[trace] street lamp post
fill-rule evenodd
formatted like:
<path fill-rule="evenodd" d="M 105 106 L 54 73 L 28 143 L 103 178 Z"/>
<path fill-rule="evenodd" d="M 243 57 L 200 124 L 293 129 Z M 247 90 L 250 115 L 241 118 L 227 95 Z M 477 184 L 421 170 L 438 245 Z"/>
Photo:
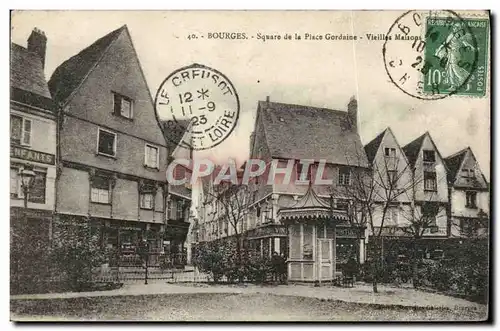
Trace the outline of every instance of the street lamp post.
<path fill-rule="evenodd" d="M 29 191 L 35 177 L 35 172 L 33 171 L 33 167 L 30 165 L 26 165 L 20 172 L 21 182 L 21 186 L 23 193 L 24 200 L 25 216 L 26 214 L 26 210 L 28 207 L 28 197 Z"/>
<path fill-rule="evenodd" d="M 28 199 L 29 191 L 34 179 L 35 175 L 32 165 L 26 164 L 19 174 L 21 179 L 21 187 L 23 195 L 24 201 L 24 206 L 22 216 L 21 224 L 19 224 L 23 235 L 17 236 L 16 241 L 21 238 L 26 239 L 24 235 L 26 233 L 23 228 L 23 227 L 27 225 L 27 217 Z M 14 262 L 16 279 L 17 279 L 16 284 L 15 284 L 17 288 L 16 292 L 20 291 L 19 290 L 19 258 L 19 254 Z M 19 249 L 24 249 L 25 245 L 18 242 Z M 17 229 L 17 226 L 13 227 Z"/>

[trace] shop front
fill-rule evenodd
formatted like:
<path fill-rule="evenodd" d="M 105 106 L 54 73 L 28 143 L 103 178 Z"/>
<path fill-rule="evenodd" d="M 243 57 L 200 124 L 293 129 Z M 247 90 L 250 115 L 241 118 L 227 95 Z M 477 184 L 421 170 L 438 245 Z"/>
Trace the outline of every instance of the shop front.
<path fill-rule="evenodd" d="M 270 258 L 274 252 L 281 255 L 288 256 L 288 239 L 287 228 L 285 225 L 270 223 L 248 231 L 247 236 L 249 248 L 256 252 L 260 252 L 261 256 Z"/>
<path fill-rule="evenodd" d="M 182 220 L 168 220 L 163 245 L 164 243 L 164 252 L 168 259 L 171 264 L 175 267 L 184 267 L 187 263 L 187 248 L 185 245 L 186 240 L 189 229 L 189 223 Z"/>

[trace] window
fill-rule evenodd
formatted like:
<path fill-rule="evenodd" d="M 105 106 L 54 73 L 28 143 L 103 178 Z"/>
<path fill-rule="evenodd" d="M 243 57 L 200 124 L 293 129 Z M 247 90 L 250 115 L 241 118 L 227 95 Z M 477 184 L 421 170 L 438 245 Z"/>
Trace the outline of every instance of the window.
<path fill-rule="evenodd" d="M 424 224 L 424 226 L 429 227 L 434 227 L 437 225 L 436 221 L 436 217 L 438 213 L 439 207 L 437 203 L 431 202 L 425 202 L 422 206 L 422 220 Z"/>
<path fill-rule="evenodd" d="M 11 133 L 11 142 L 22 145 L 27 145 L 27 146 L 31 145 L 32 131 L 32 123 L 30 119 L 24 118 L 20 116 L 11 115 L 10 119 L 11 119 L 10 127 Z"/>
<path fill-rule="evenodd" d="M 351 183 L 350 169 L 346 167 L 341 167 L 343 168 L 339 168 L 339 185 L 342 186 L 349 186 Z"/>
<path fill-rule="evenodd" d="M 469 208 L 473 208 L 473 209 L 477 208 L 477 192 L 473 191 L 467 191 L 466 194 L 466 207 Z"/>
<path fill-rule="evenodd" d="M 301 163 L 297 162 L 296 165 L 296 179 L 299 180 L 301 179 L 301 175 L 303 166 Z"/>
<path fill-rule="evenodd" d="M 11 198 L 18 198 L 20 190 L 19 174 L 19 170 L 16 168 L 10 168 L 10 194 Z"/>
<path fill-rule="evenodd" d="M 426 162 L 434 163 L 435 161 L 435 151 L 429 150 L 424 150 L 423 153 L 423 161 Z"/>
<path fill-rule="evenodd" d="M 108 156 L 113 156 L 113 158 L 116 154 L 116 134 L 112 132 L 104 130 L 100 128 L 98 130 L 98 154 L 102 154 Z"/>
<path fill-rule="evenodd" d="M 154 196 L 152 192 L 142 192 L 140 195 L 140 208 L 143 209 L 153 209 Z"/>
<path fill-rule="evenodd" d="M 115 93 L 114 96 L 114 113 L 125 118 L 132 119 L 133 117 L 133 108 L 132 104 L 133 104 L 131 99 Z"/>
<path fill-rule="evenodd" d="M 302 174 L 303 170 L 303 164 L 298 161 L 296 165 L 296 179 L 302 181 L 306 181 L 310 180 L 311 176 L 311 164 L 308 164 L 306 169 L 305 174 Z"/>
<path fill-rule="evenodd" d="M 179 220 L 183 220 L 184 218 L 184 204 L 183 200 L 178 200 L 177 202 L 176 215 L 176 219 Z"/>
<path fill-rule="evenodd" d="M 467 179 L 473 178 L 475 177 L 474 170 L 472 169 L 462 169 L 461 176 L 464 178 L 469 178 Z"/>
<path fill-rule="evenodd" d="M 388 157 L 395 158 L 396 156 L 396 149 L 394 148 L 385 148 L 385 156 Z"/>
<path fill-rule="evenodd" d="M 386 212 L 386 220 L 385 225 L 394 227 L 398 225 L 399 219 L 399 212 L 398 207 L 391 207 L 393 208 L 388 208 Z"/>
<path fill-rule="evenodd" d="M 39 203 L 44 204 L 45 202 L 46 184 L 46 172 L 40 171 L 36 171 L 36 168 L 35 170 L 35 177 L 29 190 L 28 202 L 29 201 L 35 203 Z"/>
<path fill-rule="evenodd" d="M 397 181 L 397 171 L 395 170 L 388 170 L 387 173 L 388 179 L 388 183 L 392 186 L 394 187 L 396 185 Z"/>
<path fill-rule="evenodd" d="M 172 197 L 168 204 L 168 209 L 169 219 L 176 220 L 183 220 L 184 218 L 184 211 L 183 202 L 184 201 L 173 198 Z"/>
<path fill-rule="evenodd" d="M 424 190 L 427 191 L 437 191 L 437 187 L 436 174 L 435 172 L 424 171 Z"/>
<path fill-rule="evenodd" d="M 159 167 L 159 156 L 158 147 L 153 146 L 146 143 L 145 148 L 145 165 L 148 167 L 158 169 Z"/>
<path fill-rule="evenodd" d="M 110 182 L 109 178 L 99 176 L 95 176 L 92 180 L 91 185 L 91 201 L 95 203 L 101 203 L 106 204 L 110 203 Z"/>
<path fill-rule="evenodd" d="M 29 202 L 45 204 L 46 182 L 46 170 L 39 168 L 34 168 L 35 176 L 33 180 L 29 189 L 28 200 Z M 19 174 L 22 168 L 14 168 L 14 167 L 10 169 L 10 196 L 13 198 L 24 198 L 22 187 L 21 178 Z"/>

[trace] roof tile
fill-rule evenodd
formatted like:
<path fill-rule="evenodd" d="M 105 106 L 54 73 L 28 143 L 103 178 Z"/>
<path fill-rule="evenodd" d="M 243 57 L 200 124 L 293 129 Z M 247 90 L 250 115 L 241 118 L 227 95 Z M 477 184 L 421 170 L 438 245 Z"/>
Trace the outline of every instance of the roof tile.
<path fill-rule="evenodd" d="M 268 145 L 272 157 L 290 159 L 305 159 L 324 160 L 330 163 L 368 167 L 368 163 L 364 149 L 357 131 L 352 129 L 347 118 L 347 112 L 322 108 L 272 102 L 260 101 L 258 105 L 258 110 L 263 124 Z"/>
<path fill-rule="evenodd" d="M 101 38 L 88 47 L 84 49 L 76 55 L 63 62 L 54 72 L 48 83 L 53 99 L 59 103 L 65 103 L 73 91 L 77 89 L 88 74 L 97 63 L 111 43 L 115 40 L 122 30 L 126 29 L 125 25 Z"/>
<path fill-rule="evenodd" d="M 35 98 L 50 99 L 51 97 L 44 74 L 42 61 L 38 55 L 15 43 L 11 43 L 11 59 L 10 74 L 11 94 L 13 98 L 18 95 L 26 95 L 26 93 L 32 95 L 27 99 Z M 16 101 L 26 102 L 26 100 L 18 100 Z"/>

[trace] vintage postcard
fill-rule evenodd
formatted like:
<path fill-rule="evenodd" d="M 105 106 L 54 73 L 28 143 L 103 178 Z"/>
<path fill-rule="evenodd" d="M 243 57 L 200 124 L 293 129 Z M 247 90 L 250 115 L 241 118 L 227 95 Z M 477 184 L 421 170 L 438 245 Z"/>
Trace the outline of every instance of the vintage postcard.
<path fill-rule="evenodd" d="M 12 321 L 472 321 L 489 320 L 490 248 L 490 126 L 491 28 L 489 11 L 410 10 L 398 11 L 11 11 L 10 78 L 10 306 Z"/>

